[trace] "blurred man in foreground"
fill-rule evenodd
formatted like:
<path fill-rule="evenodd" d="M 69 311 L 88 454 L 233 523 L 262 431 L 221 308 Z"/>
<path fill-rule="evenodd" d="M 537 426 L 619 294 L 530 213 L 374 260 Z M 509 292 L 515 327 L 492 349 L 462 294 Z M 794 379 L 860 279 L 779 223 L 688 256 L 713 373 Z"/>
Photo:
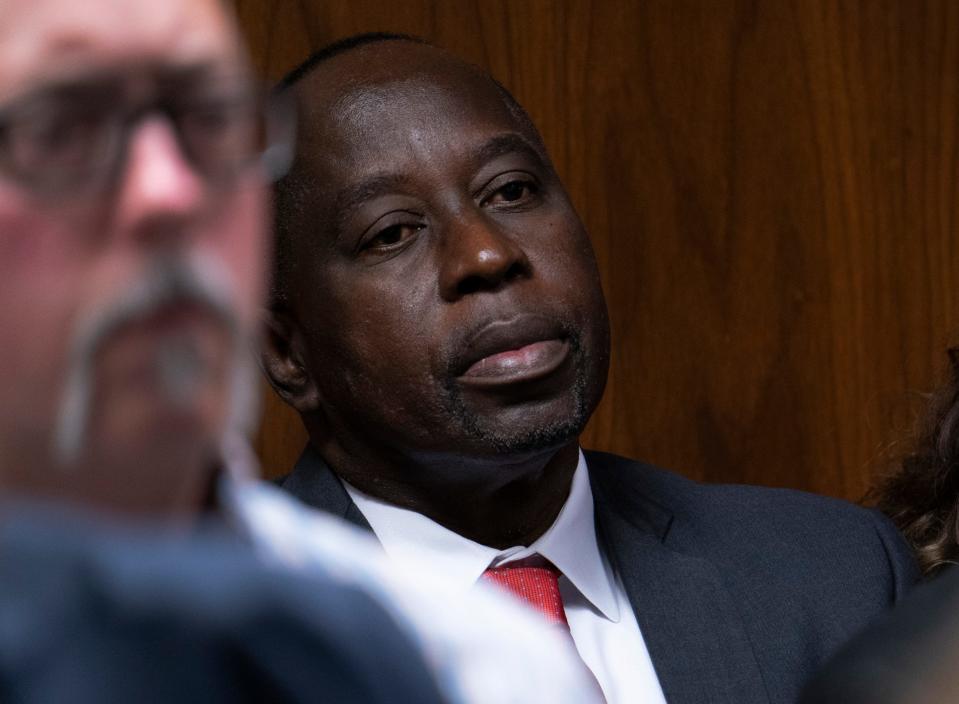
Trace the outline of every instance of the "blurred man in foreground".
<path fill-rule="evenodd" d="M 116 512 L 185 517 L 194 515 L 210 491 L 210 466 L 219 461 L 224 436 L 248 422 L 250 381 L 241 360 L 263 289 L 267 208 L 262 162 L 271 145 L 262 141 L 260 125 L 270 117 L 251 83 L 234 29 L 217 1 L 157 3 L 101 0 L 95 3 L 5 1 L 0 7 L 0 326 L 5 341 L 0 350 L 0 445 L 3 455 L 0 486 L 4 493 L 64 496 Z"/>
<path fill-rule="evenodd" d="M 250 410 L 248 367 L 241 362 L 262 290 L 266 209 L 265 175 L 272 148 L 283 148 L 278 132 L 260 137 L 272 117 L 250 81 L 234 28 L 216 0 L 126 1 L 7 0 L 0 4 L 0 528 L 0 695 L 4 701 L 92 702 L 115 698 L 143 701 L 306 701 L 322 695 L 388 702 L 397 690 L 435 702 L 439 695 L 411 640 L 365 591 L 328 580 L 279 577 L 223 530 L 199 526 L 230 432 L 241 430 Z M 64 501 L 153 526 L 152 534 L 127 535 L 127 529 L 64 512 Z M 188 524 L 203 534 L 188 544 L 157 533 L 160 524 Z M 375 653 L 350 648 L 348 637 L 360 627 L 381 639 Z"/>
<path fill-rule="evenodd" d="M 562 669 L 564 647 L 490 596 L 466 603 L 447 600 L 441 588 L 417 590 L 379 565 L 366 541 L 328 519 L 311 516 L 271 488 L 256 484 L 243 435 L 254 413 L 246 354 L 264 289 L 267 176 L 283 169 L 290 127 L 252 85 L 235 28 L 218 0 L 90 0 L 5 0 L 0 3 L 0 567 L 0 692 L 17 700 L 95 701 L 110 692 L 176 693 L 179 701 L 230 699 L 230 686 L 275 700 L 437 701 L 437 685 L 449 701 L 489 701 L 582 700 L 582 676 Z M 498 644 L 472 616 L 516 622 L 517 643 Z M 64 504 L 95 511 L 113 521 L 67 515 Z M 497 700 L 492 672 L 515 688 Z M 296 562 L 313 586 L 282 568 Z M 204 658 L 183 643 L 209 643 Z M 306 524 L 310 540 L 298 540 L 298 529 Z M 520 649 L 542 645 L 527 658 Z M 518 680 L 526 664 L 533 676 Z"/>

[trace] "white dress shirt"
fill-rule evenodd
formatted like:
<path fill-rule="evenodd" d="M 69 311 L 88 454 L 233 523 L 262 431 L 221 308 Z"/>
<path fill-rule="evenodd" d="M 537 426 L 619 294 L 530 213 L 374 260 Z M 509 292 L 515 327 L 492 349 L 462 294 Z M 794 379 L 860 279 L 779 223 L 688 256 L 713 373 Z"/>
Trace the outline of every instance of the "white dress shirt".
<path fill-rule="evenodd" d="M 592 495 L 584 456 L 581 451 L 568 498 L 552 526 L 531 545 L 499 550 L 473 542 L 451 531 L 419 513 L 382 502 L 345 483 L 347 491 L 370 525 L 388 555 L 400 564 L 428 564 L 437 573 L 443 573 L 464 590 L 473 586 L 488 567 L 501 565 L 536 554 L 542 555 L 561 571 L 560 588 L 572 637 L 581 658 L 594 674 L 609 704 L 638 703 L 665 704 L 665 699 L 637 621 L 622 584 L 599 547 L 596 536 Z"/>
<path fill-rule="evenodd" d="M 446 700 L 454 704 L 523 704 L 527 703 L 590 704 L 596 702 L 595 688 L 571 647 L 540 619 L 491 587 L 464 593 L 456 583 L 413 560 L 403 569 L 388 559 L 375 539 L 364 531 L 304 505 L 273 486 L 252 479 L 252 457 L 244 443 L 234 443 L 227 448 L 226 473 L 221 479 L 216 497 L 221 510 L 240 532 L 245 534 L 266 561 L 304 572 L 315 571 L 367 591 L 394 619 L 399 627 L 418 645 Z"/>

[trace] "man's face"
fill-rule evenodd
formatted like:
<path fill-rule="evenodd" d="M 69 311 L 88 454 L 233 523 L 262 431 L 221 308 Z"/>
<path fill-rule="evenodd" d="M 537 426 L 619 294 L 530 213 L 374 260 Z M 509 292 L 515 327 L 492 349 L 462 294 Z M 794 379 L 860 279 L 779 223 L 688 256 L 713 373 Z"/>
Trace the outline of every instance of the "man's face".
<path fill-rule="evenodd" d="M 297 244 L 289 305 L 302 339 L 302 357 L 316 390 L 293 403 L 303 412 L 323 417 L 324 427 L 345 445 L 353 441 L 411 458 L 423 454 L 471 456 L 512 455 L 557 448 L 577 436 L 602 394 L 609 354 L 606 312 L 589 240 L 536 135 L 489 79 L 432 48 L 399 42 L 365 47 L 332 60 L 299 86 L 303 132 L 291 188 L 302 195 L 303 211 L 295 220 Z"/>
<path fill-rule="evenodd" d="M 186 452 L 216 442 L 229 416 L 236 343 L 252 327 L 263 286 L 265 198 L 262 175 L 252 166 L 228 181 L 205 178 L 182 147 L 171 119 L 160 112 L 139 115 L 128 120 L 125 145 L 109 177 L 82 179 L 66 187 L 40 183 L 57 176 L 58 169 L 43 170 L 41 154 L 59 149 L 62 163 L 71 164 L 70 141 L 102 117 L 104 105 L 165 104 L 166 99 L 210 95 L 225 86 L 248 84 L 235 32 L 216 0 L 87 0 L 9 0 L 0 4 L 0 125 L 12 105 L 21 111 L 17 138 L 0 128 L 0 151 L 18 144 L 16 159 L 39 168 L 22 172 L 0 167 L 0 471 L 29 471 L 10 466 L 59 454 L 64 461 L 126 459 L 128 467 L 153 452 Z"/>

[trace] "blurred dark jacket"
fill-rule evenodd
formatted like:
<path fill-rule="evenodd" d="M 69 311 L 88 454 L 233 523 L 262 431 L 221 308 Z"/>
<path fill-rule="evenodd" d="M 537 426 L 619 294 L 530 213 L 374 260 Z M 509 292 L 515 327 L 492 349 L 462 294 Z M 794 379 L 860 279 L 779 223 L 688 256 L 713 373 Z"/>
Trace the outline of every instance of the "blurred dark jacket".
<path fill-rule="evenodd" d="M 801 702 L 805 704 L 947 704 L 959 701 L 959 569 L 952 567 L 933 580 L 915 589 L 901 605 L 862 632 L 845 647 L 807 687 Z"/>
<path fill-rule="evenodd" d="M 265 566 L 244 543 L 218 525 L 204 525 L 186 536 L 158 538 L 146 531 L 135 534 L 47 508 L 0 508 L 0 702 L 76 704 L 111 702 L 439 702 L 438 692 L 417 650 L 376 602 L 358 588 L 314 575 L 308 578 Z"/>

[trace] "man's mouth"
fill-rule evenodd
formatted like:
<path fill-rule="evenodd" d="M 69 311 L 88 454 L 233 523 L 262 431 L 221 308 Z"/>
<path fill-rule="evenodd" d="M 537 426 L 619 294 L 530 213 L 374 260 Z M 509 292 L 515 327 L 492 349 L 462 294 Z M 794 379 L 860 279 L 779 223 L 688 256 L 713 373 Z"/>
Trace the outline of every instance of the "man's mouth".
<path fill-rule="evenodd" d="M 164 305 L 142 317 L 127 320 L 104 338 L 97 357 L 99 363 L 113 370 L 116 379 L 131 387 L 156 387 L 173 400 L 184 402 L 200 389 L 216 368 L 223 366 L 230 356 L 232 343 L 230 331 L 220 318 L 207 308 L 192 302 Z"/>
<path fill-rule="evenodd" d="M 138 332 L 161 337 L 179 334 L 192 329 L 200 328 L 219 329 L 222 334 L 229 335 L 230 329 L 216 310 L 200 302 L 189 300 L 178 300 L 168 302 L 140 316 L 132 317 L 117 325 L 110 335 L 120 335 L 130 332 Z"/>
<path fill-rule="evenodd" d="M 473 386 L 487 387 L 535 381 L 553 374 L 567 361 L 570 351 L 570 341 L 560 325 L 552 321 L 532 316 L 523 316 L 505 321 L 496 321 L 483 327 L 468 340 L 465 369 L 459 378 L 461 383 Z"/>
<path fill-rule="evenodd" d="M 54 444 L 58 459 L 67 464 L 75 459 L 86 444 L 96 404 L 133 400 L 157 409 L 192 412 L 215 395 L 225 374 L 230 370 L 241 331 L 230 300 L 230 282 L 217 262 L 199 257 L 175 257 L 152 260 L 132 285 L 117 291 L 109 298 L 90 303 L 75 325 L 63 394 L 59 407 Z"/>

